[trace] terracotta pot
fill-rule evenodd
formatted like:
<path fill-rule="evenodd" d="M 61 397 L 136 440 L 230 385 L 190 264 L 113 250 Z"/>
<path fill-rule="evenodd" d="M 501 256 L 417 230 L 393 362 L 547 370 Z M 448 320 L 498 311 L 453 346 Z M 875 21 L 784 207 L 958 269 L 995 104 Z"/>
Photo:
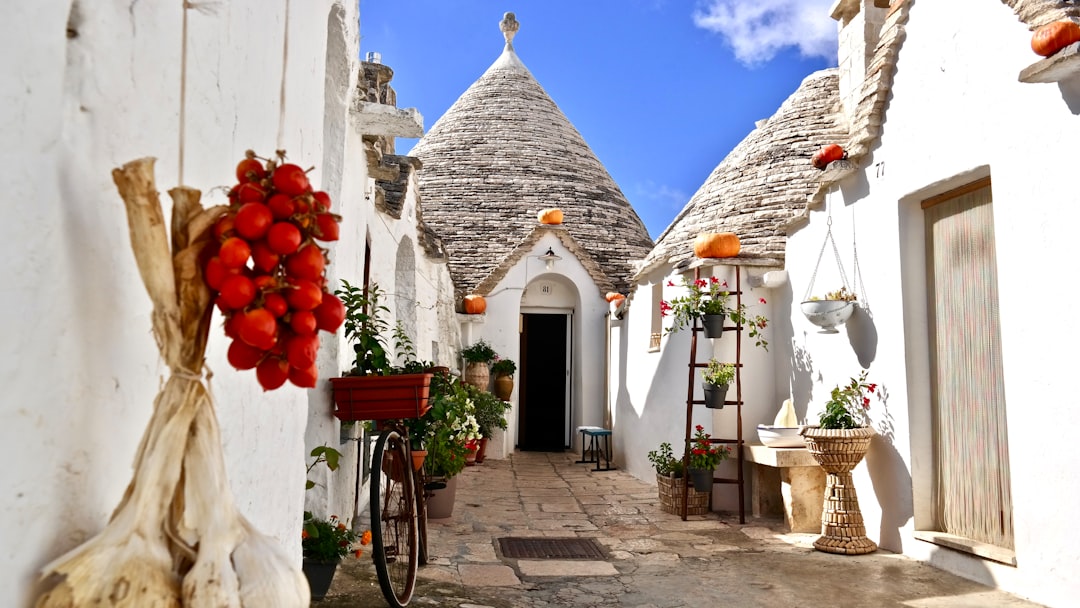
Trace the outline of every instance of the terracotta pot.
<path fill-rule="evenodd" d="M 483 463 L 486 456 L 486 449 L 488 442 L 488 438 L 484 437 L 479 440 L 479 445 L 478 449 L 476 453 L 476 463 L 479 464 Z"/>
<path fill-rule="evenodd" d="M 465 458 L 465 462 L 466 466 L 475 466 L 477 462 L 477 458 L 478 446 L 471 449 L 467 449 Z"/>
<path fill-rule="evenodd" d="M 504 401 L 509 401 L 511 397 L 514 386 L 514 380 L 512 375 L 503 375 L 495 378 L 493 383 L 494 393 L 498 398 Z"/>
<path fill-rule="evenodd" d="M 445 519 L 452 516 L 454 504 L 456 498 L 457 482 L 457 476 L 445 480 L 445 487 L 441 488 L 434 488 L 430 490 L 431 493 L 426 502 L 428 519 Z"/>
<path fill-rule="evenodd" d="M 489 364 L 485 362 L 470 362 L 466 367 L 462 381 L 478 388 L 483 391 L 488 391 L 490 376 Z"/>
<path fill-rule="evenodd" d="M 412 449 L 411 452 L 413 463 L 414 471 L 420 471 L 426 458 L 428 452 L 425 450 Z"/>
<path fill-rule="evenodd" d="M 336 405 L 335 416 L 344 421 L 399 419 L 420 417 L 430 409 L 428 401 L 432 373 L 383 376 L 349 376 L 330 379 L 334 400 Z"/>

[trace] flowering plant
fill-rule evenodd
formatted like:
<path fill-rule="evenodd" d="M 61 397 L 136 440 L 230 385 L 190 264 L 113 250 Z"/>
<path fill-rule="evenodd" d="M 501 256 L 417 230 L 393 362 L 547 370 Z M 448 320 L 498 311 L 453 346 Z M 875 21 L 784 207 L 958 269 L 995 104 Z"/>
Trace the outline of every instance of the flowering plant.
<path fill-rule="evenodd" d="M 711 359 L 702 374 L 703 381 L 709 384 L 720 386 L 729 385 L 734 378 L 735 374 L 735 366 L 730 363 L 721 363 L 715 359 Z"/>
<path fill-rule="evenodd" d="M 868 372 L 864 369 L 857 378 L 852 378 L 848 384 L 842 387 L 838 386 L 832 389 L 825 411 L 819 417 L 819 427 L 825 429 L 851 429 L 867 426 L 868 422 L 867 410 L 870 406 L 870 400 L 866 393 L 874 394 L 878 384 L 866 382 Z"/>
<path fill-rule="evenodd" d="M 692 324 L 694 319 L 707 315 L 722 315 L 737 325 L 749 326 L 749 337 L 755 338 L 755 345 L 767 350 L 767 343 L 760 331 L 767 326 L 768 319 L 761 315 L 749 315 L 746 305 L 730 306 L 727 300 L 731 295 L 726 281 L 721 281 L 716 277 L 692 280 L 684 276 L 682 286 L 687 288 L 687 294 L 660 303 L 662 317 L 670 314 L 673 318 L 672 326 L 668 329 L 668 333 L 677 331 Z M 675 283 L 669 280 L 666 285 L 674 287 Z M 766 304 L 765 298 L 759 298 L 759 303 Z"/>
<path fill-rule="evenodd" d="M 710 440 L 712 435 L 705 433 L 703 425 L 696 425 L 694 440 L 691 445 L 689 463 L 689 468 L 698 469 L 713 470 L 722 461 L 728 458 L 730 449 L 726 446 L 714 446 Z"/>
<path fill-rule="evenodd" d="M 327 563 L 338 561 L 351 553 L 357 557 L 362 556 L 362 550 L 354 548 L 354 543 L 358 540 L 357 535 L 334 515 L 327 519 L 315 518 L 310 511 L 304 511 L 304 524 L 302 532 L 302 546 L 304 559 L 311 561 Z M 371 531 L 365 531 L 359 538 L 359 544 L 366 545 L 371 542 Z"/>
<path fill-rule="evenodd" d="M 476 418 L 476 408 L 471 385 L 462 383 L 456 376 L 436 374 L 431 383 L 430 394 L 431 407 L 424 416 L 406 421 L 411 437 L 420 437 L 428 452 L 424 465 L 432 475 L 450 478 L 465 468 L 466 442 L 481 439 L 480 427 Z"/>

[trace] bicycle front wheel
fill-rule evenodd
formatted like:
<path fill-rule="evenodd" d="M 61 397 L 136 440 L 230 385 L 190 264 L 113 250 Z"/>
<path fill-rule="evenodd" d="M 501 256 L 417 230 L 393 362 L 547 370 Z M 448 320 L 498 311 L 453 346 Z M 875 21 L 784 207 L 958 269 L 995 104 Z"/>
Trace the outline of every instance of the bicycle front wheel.
<path fill-rule="evenodd" d="M 376 443 L 373 455 L 370 486 L 370 506 L 372 533 L 373 556 L 380 587 L 391 608 L 402 608 L 408 604 L 414 592 L 418 562 L 418 529 L 412 464 L 405 441 L 397 431 L 387 430 L 380 435 Z"/>

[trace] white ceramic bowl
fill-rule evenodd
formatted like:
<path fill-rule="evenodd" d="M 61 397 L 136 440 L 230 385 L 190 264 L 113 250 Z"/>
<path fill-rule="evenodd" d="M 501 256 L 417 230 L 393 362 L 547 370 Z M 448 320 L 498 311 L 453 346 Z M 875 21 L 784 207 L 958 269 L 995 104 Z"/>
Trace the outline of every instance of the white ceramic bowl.
<path fill-rule="evenodd" d="M 801 303 L 801 310 L 810 322 L 822 328 L 824 332 L 833 333 L 837 332 L 835 326 L 844 323 L 851 315 L 856 305 L 854 301 L 834 300 L 809 300 Z"/>
<path fill-rule="evenodd" d="M 791 447 L 805 447 L 804 439 L 799 433 L 802 427 L 781 427 L 769 425 L 758 425 L 757 430 L 759 439 L 763 445 L 776 448 Z"/>

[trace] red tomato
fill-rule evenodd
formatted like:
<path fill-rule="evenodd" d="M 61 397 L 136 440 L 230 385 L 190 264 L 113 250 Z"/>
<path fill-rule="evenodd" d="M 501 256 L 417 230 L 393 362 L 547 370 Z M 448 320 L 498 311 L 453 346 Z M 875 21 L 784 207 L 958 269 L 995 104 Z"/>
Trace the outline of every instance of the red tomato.
<path fill-rule="evenodd" d="M 275 276 L 268 274 L 263 274 L 253 277 L 253 281 L 257 289 L 264 292 L 276 289 L 278 286 L 278 280 Z"/>
<path fill-rule="evenodd" d="M 263 308 L 257 308 L 246 312 L 237 312 L 234 316 L 236 320 L 236 329 L 240 339 L 251 346 L 264 350 L 271 350 L 277 342 L 277 326 L 276 319 L 273 314 Z"/>
<path fill-rule="evenodd" d="M 247 241 L 238 237 L 229 237 L 222 243 L 218 256 L 225 267 L 232 269 L 238 269 L 244 267 L 251 255 L 251 248 Z"/>
<path fill-rule="evenodd" d="M 244 183 L 257 181 L 265 177 L 266 172 L 261 162 L 254 158 L 245 158 L 239 162 L 236 168 L 236 176 L 239 183 Z"/>
<path fill-rule="evenodd" d="M 239 340 L 234 340 L 230 345 L 227 352 L 227 357 L 230 364 L 235 368 L 239 370 L 245 370 L 255 368 L 266 353 Z"/>
<path fill-rule="evenodd" d="M 269 207 L 261 202 L 249 202 L 242 205 L 237 211 L 235 217 L 235 224 L 237 232 L 243 237 L 251 241 L 263 238 L 273 223 L 273 215 Z"/>
<path fill-rule="evenodd" d="M 239 273 L 239 269 L 235 268 L 226 268 L 219 257 L 215 256 L 208 260 L 205 268 L 204 275 L 205 281 L 210 288 L 215 291 L 219 291 L 226 278 Z"/>
<path fill-rule="evenodd" d="M 259 383 L 265 391 L 273 390 L 282 386 L 288 378 L 289 368 L 287 361 L 278 357 L 268 357 L 257 365 L 256 371 L 257 379 Z"/>
<path fill-rule="evenodd" d="M 302 388 L 315 388 L 318 376 L 316 364 L 313 364 L 305 369 L 299 369 L 290 366 L 288 377 L 289 381 L 296 386 Z"/>
<path fill-rule="evenodd" d="M 327 212 L 331 207 L 331 198 L 325 191 L 317 191 L 312 194 L 312 196 L 316 203 L 315 208 L 316 212 Z"/>
<path fill-rule="evenodd" d="M 241 184 L 237 189 L 237 201 L 242 204 L 250 202 L 257 202 L 261 203 L 267 198 L 267 192 L 260 184 L 252 182 Z"/>
<path fill-rule="evenodd" d="M 290 328 L 299 335 L 311 335 L 316 333 L 317 329 L 317 321 L 314 312 L 306 310 L 295 310 L 290 317 Z"/>
<path fill-rule="evenodd" d="M 302 235 L 299 229 L 291 223 L 287 222 L 278 222 L 272 225 L 267 234 L 267 243 L 270 249 L 281 255 L 289 255 L 295 253 L 298 249 L 302 241 Z"/>
<path fill-rule="evenodd" d="M 268 273 L 274 270 L 278 265 L 280 261 L 280 256 L 270 247 L 266 241 L 256 241 L 251 246 L 251 254 L 254 268 L 258 271 Z"/>
<path fill-rule="evenodd" d="M 281 193 L 276 193 L 267 200 L 266 204 L 270 209 L 275 219 L 285 219 L 290 217 L 296 212 L 296 206 L 291 196 Z"/>
<path fill-rule="evenodd" d="M 272 182 L 275 189 L 288 195 L 293 196 L 297 196 L 310 191 L 310 183 L 303 169 L 295 164 L 283 164 L 275 169 L 272 176 Z"/>
<path fill-rule="evenodd" d="M 312 242 L 300 248 L 296 253 L 287 257 L 285 261 L 285 268 L 288 275 L 295 278 L 316 281 L 321 280 L 325 267 L 325 258 L 321 249 Z"/>
<path fill-rule="evenodd" d="M 345 317 L 345 309 L 344 305 L 336 295 L 323 291 L 321 303 L 313 310 L 317 323 L 317 328 L 321 330 L 333 333 L 341 326 Z"/>
<path fill-rule="evenodd" d="M 232 315 L 231 313 L 226 313 L 223 325 L 224 332 L 226 336 L 235 340 L 239 338 L 239 334 L 236 328 L 236 315 Z"/>
<path fill-rule="evenodd" d="M 263 307 L 272 313 L 275 317 L 279 318 L 288 312 L 288 305 L 285 297 L 278 293 L 274 292 L 265 294 Z"/>
<path fill-rule="evenodd" d="M 337 220 L 332 214 L 326 213 L 319 213 L 315 219 L 315 238 L 324 241 L 335 241 L 339 239 L 339 225 Z"/>
<path fill-rule="evenodd" d="M 291 308 L 296 311 L 310 311 L 314 309 L 321 303 L 323 292 L 319 285 L 312 281 L 301 279 L 296 279 L 291 282 L 291 288 L 287 291 L 285 297 Z"/>
<path fill-rule="evenodd" d="M 235 227 L 234 217 L 230 214 L 226 214 L 217 221 L 214 226 L 213 233 L 215 237 L 218 241 L 222 241 L 234 235 Z"/>
<path fill-rule="evenodd" d="M 309 367 L 315 363 L 319 346 L 319 339 L 316 333 L 309 335 L 297 335 L 291 338 L 286 347 L 287 358 L 290 366 L 300 369 L 304 369 Z"/>
<path fill-rule="evenodd" d="M 254 301 L 256 294 L 256 288 L 254 282 L 247 277 L 241 274 L 235 274 L 225 279 L 220 290 L 220 298 L 228 309 L 235 310 L 242 309 Z"/>

